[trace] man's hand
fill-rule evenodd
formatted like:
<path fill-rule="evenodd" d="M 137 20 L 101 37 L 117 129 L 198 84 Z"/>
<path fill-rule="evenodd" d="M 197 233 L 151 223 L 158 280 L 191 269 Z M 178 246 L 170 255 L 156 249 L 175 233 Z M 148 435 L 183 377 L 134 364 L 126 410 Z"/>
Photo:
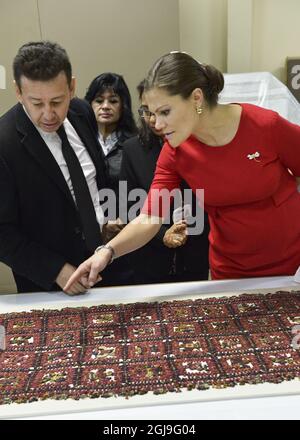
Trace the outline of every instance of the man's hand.
<path fill-rule="evenodd" d="M 170 248 L 175 248 L 181 246 L 185 244 L 187 239 L 187 226 L 185 222 L 180 222 L 182 223 L 173 224 L 166 232 L 164 236 L 163 241 L 164 245 Z"/>
<path fill-rule="evenodd" d="M 66 263 L 61 270 L 58 275 L 55 281 L 61 287 L 62 291 L 67 281 L 76 270 L 76 267 L 75 267 L 68 263 Z M 85 293 L 87 289 L 86 288 L 81 282 L 77 281 L 77 282 L 73 284 L 71 288 L 65 290 L 65 293 L 71 296 Z"/>
<path fill-rule="evenodd" d="M 103 278 L 98 273 L 104 270 L 111 260 L 111 250 L 103 248 L 88 259 L 82 263 L 72 275 L 64 287 L 64 291 L 67 292 L 72 289 L 73 290 L 77 283 L 86 287 L 87 289 L 92 287 L 92 286 Z"/>

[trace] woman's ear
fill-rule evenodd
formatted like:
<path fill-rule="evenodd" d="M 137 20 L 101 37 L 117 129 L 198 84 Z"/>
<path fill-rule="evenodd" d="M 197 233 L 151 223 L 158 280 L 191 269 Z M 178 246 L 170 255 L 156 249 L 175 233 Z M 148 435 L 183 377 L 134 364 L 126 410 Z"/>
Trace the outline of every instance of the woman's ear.
<path fill-rule="evenodd" d="M 204 101 L 204 96 L 202 90 L 203 89 L 197 88 L 195 89 L 194 89 L 191 95 L 192 99 L 192 104 L 195 109 L 196 113 L 199 115 L 201 115 L 203 111 Z"/>
<path fill-rule="evenodd" d="M 191 95 L 192 99 L 197 107 L 201 107 L 203 106 L 204 96 L 202 90 L 199 88 L 195 88 L 197 89 L 194 89 Z"/>

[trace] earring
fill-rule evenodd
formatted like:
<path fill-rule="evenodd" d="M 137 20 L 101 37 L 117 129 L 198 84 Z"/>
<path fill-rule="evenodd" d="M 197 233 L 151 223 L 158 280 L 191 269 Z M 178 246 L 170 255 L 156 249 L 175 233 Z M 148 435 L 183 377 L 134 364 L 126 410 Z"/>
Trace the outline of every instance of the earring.
<path fill-rule="evenodd" d="M 203 109 L 199 106 L 196 108 L 196 111 L 199 115 L 202 114 Z"/>

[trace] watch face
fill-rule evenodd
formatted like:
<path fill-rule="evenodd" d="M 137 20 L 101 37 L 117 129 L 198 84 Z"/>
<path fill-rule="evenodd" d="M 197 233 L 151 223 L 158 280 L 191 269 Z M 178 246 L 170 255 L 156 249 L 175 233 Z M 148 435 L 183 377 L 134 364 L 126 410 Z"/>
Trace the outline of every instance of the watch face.
<path fill-rule="evenodd" d="M 108 249 L 111 253 L 111 258 L 109 262 L 109 265 L 115 258 L 115 252 L 113 248 L 109 245 L 105 244 L 107 245 L 102 245 L 96 248 L 95 253 L 98 253 L 100 250 L 104 248 L 104 249 Z"/>
<path fill-rule="evenodd" d="M 113 248 L 109 245 L 104 245 L 104 249 L 105 248 L 111 251 L 111 259 L 110 263 L 111 262 L 115 259 L 115 252 Z"/>

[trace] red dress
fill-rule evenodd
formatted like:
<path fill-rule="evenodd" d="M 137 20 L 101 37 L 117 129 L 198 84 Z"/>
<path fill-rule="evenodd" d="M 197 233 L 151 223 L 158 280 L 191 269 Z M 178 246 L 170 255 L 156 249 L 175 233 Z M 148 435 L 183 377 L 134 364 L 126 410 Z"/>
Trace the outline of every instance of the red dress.
<path fill-rule="evenodd" d="M 300 264 L 300 196 L 294 176 L 300 176 L 300 126 L 290 123 L 274 112 L 249 104 L 242 104 L 242 112 L 238 131 L 230 143 L 220 147 L 209 147 L 192 136 L 176 148 L 173 148 L 166 142 L 159 157 L 153 182 L 143 209 L 143 213 L 164 216 L 158 202 L 154 202 L 155 192 L 151 193 L 153 189 L 167 188 L 171 190 L 179 186 L 180 182 L 183 178 L 194 191 L 198 188 L 204 188 L 204 205 L 209 217 L 211 230 L 209 239 L 210 243 L 210 267 L 213 279 L 289 275 L 294 274 Z"/>

